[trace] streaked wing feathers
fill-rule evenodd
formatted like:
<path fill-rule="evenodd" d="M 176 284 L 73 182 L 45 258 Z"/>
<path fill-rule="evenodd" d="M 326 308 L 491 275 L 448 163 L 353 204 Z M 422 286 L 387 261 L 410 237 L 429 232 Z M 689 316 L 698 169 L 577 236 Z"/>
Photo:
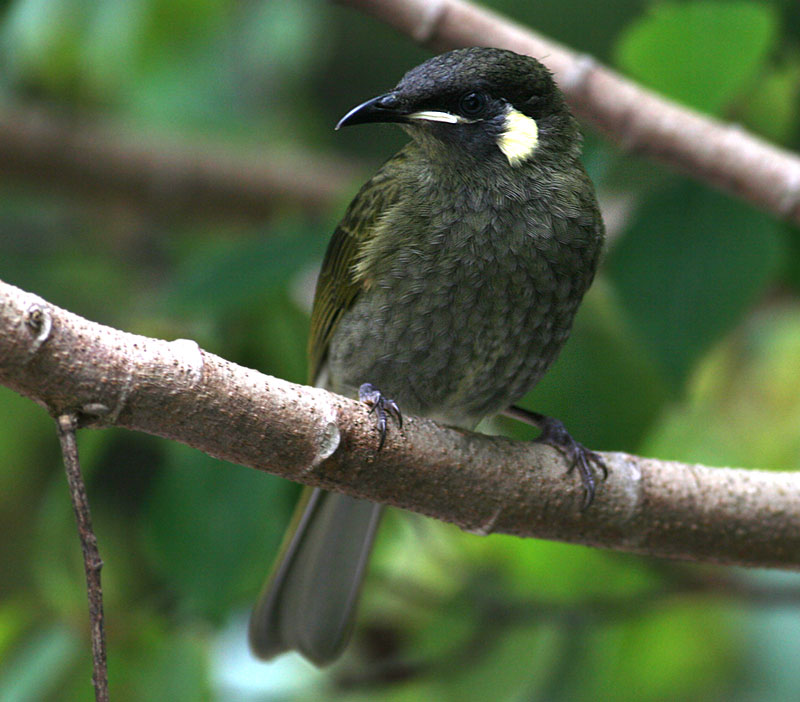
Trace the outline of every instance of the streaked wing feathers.
<path fill-rule="evenodd" d="M 374 177 L 367 181 L 351 203 L 331 239 L 319 274 L 312 313 L 308 351 L 309 367 L 309 381 L 314 382 L 327 352 L 330 341 L 343 314 L 350 308 L 365 285 L 365 281 L 357 275 L 354 269 L 363 245 L 375 235 L 376 227 L 382 214 L 398 199 L 400 187 L 396 175 L 407 159 L 404 149 L 384 164 Z"/>

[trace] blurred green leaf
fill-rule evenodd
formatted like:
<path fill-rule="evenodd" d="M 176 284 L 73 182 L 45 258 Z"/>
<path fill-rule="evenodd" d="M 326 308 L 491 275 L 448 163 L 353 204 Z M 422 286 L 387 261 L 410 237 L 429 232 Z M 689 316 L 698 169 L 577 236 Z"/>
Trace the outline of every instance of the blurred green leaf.
<path fill-rule="evenodd" d="M 619 293 L 621 304 L 631 322 L 675 388 L 681 386 L 691 366 L 713 343 L 738 322 L 778 269 L 782 251 L 778 224 L 743 204 L 709 190 L 681 183 L 650 198 L 642 205 L 626 234 L 610 253 L 606 268 Z"/>
<path fill-rule="evenodd" d="M 195 702 L 211 699 L 208 666 L 208 647 L 201 633 L 190 626 L 181 631 L 165 629 L 157 619 L 139 621 L 132 641 L 134 654 L 133 665 L 124 665 L 128 662 L 123 655 L 116 660 L 110 656 L 109 675 L 111 681 L 120 681 L 118 698 L 132 702 L 162 702 L 166 700 L 178 702 Z M 112 683 L 112 692 L 117 688 Z"/>
<path fill-rule="evenodd" d="M 600 58 L 605 61 L 613 44 L 613 39 L 625 25 L 640 14 L 643 8 L 649 4 L 649 0 L 616 0 L 612 2 L 587 2 L 587 0 L 538 0 L 534 3 L 524 2 L 517 0 L 496 0 L 490 5 L 496 10 L 506 14 L 517 21 L 570 46 L 580 46 L 582 51 Z M 587 21 L 590 13 L 591 21 Z"/>
<path fill-rule="evenodd" d="M 521 540 L 507 536 L 494 536 L 486 559 L 506 578 L 505 589 L 519 598 L 545 602 L 579 602 L 587 599 L 607 597 L 632 597 L 651 591 L 659 586 L 660 580 L 650 569 L 649 564 L 641 559 L 577 545 L 534 539 Z"/>
<path fill-rule="evenodd" d="M 82 241 L 79 246 L 75 241 L 69 251 L 52 252 L 52 257 L 43 266 L 44 259 L 38 255 L 13 255 L 6 257 L 0 265 L 0 277 L 29 291 L 35 292 L 54 304 L 65 307 L 71 311 L 99 322 L 109 323 L 118 319 L 125 311 L 127 293 L 133 282 L 131 268 L 122 261 L 110 258 L 107 252 L 87 250 L 88 242 Z"/>
<path fill-rule="evenodd" d="M 784 275 L 785 281 L 791 287 L 792 293 L 797 294 L 800 290 L 800 228 L 786 224 L 783 229 L 787 244 L 788 254 L 786 258 Z"/>
<path fill-rule="evenodd" d="M 8 660 L 11 656 L 11 651 L 17 639 L 21 638 L 25 628 L 29 626 L 34 614 L 30 602 L 26 602 L 20 598 L 15 598 L 0 602 L 0 661 Z M 0 665 L 0 673 L 4 669 Z M 2 689 L 2 683 L 0 683 L 0 689 Z M 0 699 L 4 699 L 1 694 Z"/>
<path fill-rule="evenodd" d="M 63 471 L 52 476 L 37 505 L 33 534 L 29 537 L 30 549 L 30 566 L 36 594 L 46 611 L 53 616 L 67 618 L 77 614 L 85 616 L 86 598 L 84 569 L 74 515 Z"/>
<path fill-rule="evenodd" d="M 210 127 L 222 132 L 235 126 L 236 109 L 231 92 L 233 82 L 230 63 L 217 54 L 225 48 L 218 44 L 210 46 L 167 42 L 151 48 L 140 70 L 129 76 L 124 76 L 125 82 L 118 98 L 126 113 L 140 123 L 161 128 L 165 125 L 170 129 L 182 128 L 186 132 L 196 131 L 201 134 Z M 222 113 L 219 108 L 224 103 L 228 108 Z"/>
<path fill-rule="evenodd" d="M 34 463 L 41 458 L 42 453 L 39 438 L 48 432 L 54 432 L 52 420 L 42 408 L 28 398 L 24 398 L 4 387 L 0 387 L 0 508 L 9 509 L 22 497 L 25 490 L 35 487 L 38 476 L 36 472 L 22 470 L 23 466 Z"/>
<path fill-rule="evenodd" d="M 245 5 L 242 21 L 242 35 L 243 59 L 248 70 L 285 81 L 297 80 L 317 61 L 329 40 L 325 29 L 328 24 L 329 12 L 328 6 L 311 0 L 295 0 L 291 3 L 275 2 L 262 2 Z"/>
<path fill-rule="evenodd" d="M 175 315 L 190 313 L 215 314 L 252 305 L 254 300 L 260 299 L 286 287 L 289 280 L 303 265 L 321 257 L 326 244 L 315 228 L 292 226 L 279 232 L 263 232 L 252 238 L 207 241 L 194 247 L 189 255 L 182 261 L 165 295 L 165 302 L 168 312 Z"/>
<path fill-rule="evenodd" d="M 711 465 L 728 465 L 763 469 L 800 470 L 800 347 L 800 309 L 796 304 L 785 308 L 764 310 L 737 335 L 727 340 L 705 359 L 692 376 L 685 399 L 671 409 L 654 429 L 642 448 L 646 455 Z"/>
<path fill-rule="evenodd" d="M 435 677 L 440 689 L 441 699 L 468 702 L 484 702 L 488 700 L 512 700 L 518 698 L 526 699 L 531 688 L 549 677 L 549 673 L 557 664 L 557 658 L 559 633 L 550 627 L 513 626 L 505 627 L 499 622 L 498 636 L 491 636 L 492 622 L 488 622 L 484 631 L 478 631 L 474 649 L 468 649 L 453 657 L 448 663 L 440 664 L 442 669 Z"/>
<path fill-rule="evenodd" d="M 770 4 L 738 0 L 726 1 L 697 0 L 683 3 L 663 2 L 653 5 L 645 16 L 635 22 L 621 35 L 615 52 L 617 64 L 632 77 L 669 97 L 706 112 L 718 113 L 752 81 L 763 64 L 776 39 L 778 24 L 776 12 Z"/>
<path fill-rule="evenodd" d="M 752 638 L 753 645 L 737 671 L 734 689 L 728 699 L 732 702 L 748 702 L 752 700 L 793 700 L 800 688 L 800 667 L 796 663 L 795 651 L 800 650 L 800 614 L 797 607 L 788 606 L 744 612 L 737 617 L 740 629 Z M 752 572 L 747 579 L 763 587 L 788 588 L 797 587 L 798 575 L 773 570 Z"/>
<path fill-rule="evenodd" d="M 268 571 L 270 561 L 278 546 L 282 528 L 288 522 L 293 484 L 270 475 L 225 463 L 178 444 L 169 446 L 167 464 L 153 489 L 143 525 L 151 564 L 162 579 L 179 594 L 180 608 L 218 617 L 239 597 L 255 594 Z"/>
<path fill-rule="evenodd" d="M 772 68 L 751 85 L 749 89 L 736 104 L 736 114 L 744 124 L 768 138 L 778 142 L 785 142 L 793 136 L 796 129 L 799 104 L 797 99 L 800 95 L 800 59 L 796 59 L 779 68 Z"/>
<path fill-rule="evenodd" d="M 230 7 L 230 0 L 148 0 L 148 16 L 150 23 L 149 30 L 162 46 L 174 46 L 192 42 L 209 37 L 216 30 L 227 29 Z"/>
<path fill-rule="evenodd" d="M 522 404 L 543 413 L 559 418 L 580 441 L 596 449 L 634 450 L 667 399 L 668 393 L 658 368 L 651 359 L 647 348 L 635 334 L 633 325 L 628 324 L 607 282 L 602 278 L 596 281 L 580 308 L 569 340 L 555 363 L 532 392 L 525 397 Z M 531 437 L 531 429 L 511 420 L 503 420 L 501 427 L 519 437 Z"/>
<path fill-rule="evenodd" d="M 254 366 L 263 372 L 298 383 L 309 383 L 306 350 L 309 329 L 309 319 L 306 311 L 301 311 L 285 294 L 276 294 L 267 298 L 258 306 L 249 310 L 245 324 L 251 330 L 243 342 L 241 362 Z"/>
<path fill-rule="evenodd" d="M 582 677 L 574 680 L 575 691 L 569 700 L 591 700 L 656 702 L 666 700 L 722 699 L 732 672 L 738 639 L 719 606 L 710 605 L 704 597 L 696 601 L 679 601 L 658 607 L 644 609 L 638 617 L 627 618 L 621 623 L 611 625 L 593 635 L 587 653 L 588 661 Z"/>
<path fill-rule="evenodd" d="M 15 77 L 23 83 L 40 83 L 48 90 L 58 95 L 71 95 L 77 79 L 81 41 L 87 22 L 87 10 L 91 0 L 17 0 L 12 6 L 3 28 L 2 41 L 7 65 Z"/>
<path fill-rule="evenodd" d="M 79 640 L 65 627 L 57 625 L 38 633 L 26 640 L 16 652 L 4 660 L 0 672 L 0 700 L 7 702 L 39 702 L 55 692 L 61 681 L 68 676 L 70 668 L 84 651 L 85 642 Z"/>
<path fill-rule="evenodd" d="M 104 96 L 104 102 L 109 102 L 117 97 L 139 68 L 138 64 L 142 57 L 145 31 L 152 2 L 148 0 L 105 0 L 97 4 L 82 46 L 82 69 L 94 95 Z"/>

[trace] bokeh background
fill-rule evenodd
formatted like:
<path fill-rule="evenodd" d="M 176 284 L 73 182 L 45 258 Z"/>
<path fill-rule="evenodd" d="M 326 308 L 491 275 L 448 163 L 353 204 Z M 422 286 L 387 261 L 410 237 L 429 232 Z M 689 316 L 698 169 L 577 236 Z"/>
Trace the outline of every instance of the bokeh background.
<path fill-rule="evenodd" d="M 401 131 L 380 125 L 334 132 L 332 126 L 348 108 L 392 86 L 404 71 L 430 55 L 408 39 L 351 9 L 315 0 L 5 0 L 0 8 L 0 278 L 94 320 L 133 332 L 170 339 L 191 337 L 213 353 L 292 381 L 304 382 L 307 327 L 314 277 L 330 233 L 361 181 L 405 141 Z M 119 430 L 81 432 L 80 447 L 102 556 L 112 697 L 117 700 L 730 700 L 796 700 L 800 694 L 800 578 L 786 573 L 689 565 L 534 540 L 467 535 L 448 525 L 395 513 L 384 523 L 366 589 L 359 629 L 346 659 L 321 673 L 290 655 L 269 666 L 252 660 L 245 645 L 246 621 L 299 488 L 269 475 L 217 461 L 179 444 Z M 610 232 L 607 255 L 560 360 L 524 404 L 563 419 L 574 435 L 592 447 L 680 460 L 768 469 L 800 469 L 800 235 L 797 229 L 605 142 L 586 128 L 585 162 L 599 189 Z M 791 0 L 674 2 L 565 0 L 493 0 L 491 6 L 687 105 L 731 121 L 792 150 L 800 145 L 800 6 Z M 52 423 L 42 408 L 0 387 L 0 700 L 92 700 L 86 597 L 80 552 Z M 273 169 L 298 188 L 273 189 L 261 169 Z M 206 178 L 209 190 L 186 189 L 186 172 Z M 505 422 L 492 428 L 531 439 L 528 429 Z M 127 168 L 146 175 L 127 187 Z"/>

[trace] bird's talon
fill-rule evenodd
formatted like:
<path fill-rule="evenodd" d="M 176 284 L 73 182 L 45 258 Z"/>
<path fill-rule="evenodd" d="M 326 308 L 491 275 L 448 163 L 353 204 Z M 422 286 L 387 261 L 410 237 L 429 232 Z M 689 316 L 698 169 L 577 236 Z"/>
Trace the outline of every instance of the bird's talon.
<path fill-rule="evenodd" d="M 386 410 L 394 419 L 398 423 L 398 428 L 402 429 L 403 423 L 402 419 L 402 415 L 399 408 L 397 404 L 394 400 L 387 400 L 387 405 Z"/>
<path fill-rule="evenodd" d="M 387 433 L 388 425 L 387 418 L 390 417 L 394 419 L 398 426 L 398 428 L 402 428 L 402 416 L 398 406 L 395 401 L 384 397 L 381 392 L 370 383 L 363 383 L 359 389 L 359 399 L 369 407 L 369 413 L 376 415 L 376 425 L 380 435 L 378 450 L 379 451 L 383 448 Z"/>
<path fill-rule="evenodd" d="M 569 465 L 567 473 L 572 473 L 577 467 L 585 493 L 581 511 L 586 510 L 593 502 L 596 492 L 596 483 L 594 471 L 599 470 L 602 474 L 604 481 L 608 476 L 608 469 L 604 459 L 601 455 L 588 449 L 571 437 L 564 426 L 560 421 L 541 415 L 535 415 L 543 432 L 537 441 L 551 446 L 561 453 Z"/>

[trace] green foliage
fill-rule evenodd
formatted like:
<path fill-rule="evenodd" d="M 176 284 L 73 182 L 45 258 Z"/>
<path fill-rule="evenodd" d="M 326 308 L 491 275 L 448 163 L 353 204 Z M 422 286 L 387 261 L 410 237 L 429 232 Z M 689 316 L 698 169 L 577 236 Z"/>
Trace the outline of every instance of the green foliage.
<path fill-rule="evenodd" d="M 138 638 L 134 652 L 137 657 L 135 668 L 120 672 L 128 679 L 120 687 L 126 699 L 144 702 L 155 702 L 166 699 L 182 702 L 194 702 L 211 699 L 207 648 L 203 637 L 189 626 L 182 633 L 163 631 L 156 622 L 145 622 L 136 633 Z M 108 672 L 112 681 L 114 670 L 112 666 Z"/>
<path fill-rule="evenodd" d="M 143 514 L 143 528 L 148 561 L 154 572 L 175 595 L 183 611 L 218 617 L 227 612 L 231 605 L 258 588 L 264 568 L 279 547 L 280 527 L 288 520 L 289 484 L 277 478 L 223 463 L 178 444 L 168 446 L 165 465 L 153 487 L 149 502 Z"/>
<path fill-rule="evenodd" d="M 796 119 L 800 102 L 800 57 L 795 57 L 784 65 L 769 68 L 755 84 L 751 85 L 748 91 L 737 100 L 734 112 L 740 115 L 743 122 L 768 138 L 778 142 L 785 142 L 796 133 Z"/>
<path fill-rule="evenodd" d="M 561 418 L 584 443 L 595 447 L 634 450 L 659 412 L 668 394 L 667 385 L 657 366 L 657 360 L 627 322 L 607 281 L 601 277 L 587 295 L 577 316 L 570 340 L 554 365 L 538 385 L 523 401 L 524 405 Z M 523 437 L 531 434 L 514 422 L 506 421 L 505 426 Z"/>
<path fill-rule="evenodd" d="M 642 449 L 646 454 L 714 465 L 732 465 L 775 470 L 800 469 L 800 378 L 797 371 L 800 354 L 800 310 L 792 306 L 762 310 L 751 318 L 744 327 L 705 357 L 690 378 L 685 402 L 670 409 L 645 442 Z"/>
<path fill-rule="evenodd" d="M 80 432 L 80 449 L 102 555 L 112 696 L 121 700 L 561 700 L 783 700 L 800 688 L 800 670 L 791 663 L 800 625 L 796 606 L 756 607 L 743 594 L 720 597 L 706 585 L 746 577 L 729 569 L 704 569 L 555 543 L 471 535 L 429 520 L 393 514 L 382 529 L 354 645 L 343 663 L 315 675 L 295 659 L 264 666 L 247 657 L 243 621 L 278 546 L 297 487 L 150 436 L 107 430 Z M 589 446 L 682 460 L 773 469 L 800 469 L 800 232 L 698 184 L 662 171 L 589 134 L 585 162 L 601 193 L 611 236 L 606 258 L 560 359 L 524 403 L 562 419 Z M 29 99 L 64 116 L 78 111 L 201 145 L 207 139 L 246 149 L 307 150 L 313 155 L 331 148 L 375 167 L 406 139 L 397 129 L 332 132 L 336 119 L 354 104 L 385 89 L 428 53 L 392 30 L 348 8 L 310 0 L 246 2 L 227 0 L 12 0 L 0 20 L 0 107 Z M 302 383 L 313 278 L 328 238 L 350 195 L 314 218 L 290 202 L 276 206 L 274 215 L 256 223 L 159 215 L 132 198 L 109 202 L 88 193 L 75 197 L 27 181 L 0 184 L 0 277 L 92 319 L 151 336 L 194 339 L 215 354 Z M 681 2 L 555 0 L 527 3 L 497 0 L 489 5 L 581 51 L 615 62 L 628 76 L 687 105 L 742 124 L 796 152 L 800 146 L 800 7 L 787 1 L 686 0 Z M 91 698 L 84 572 L 51 420 L 40 407 L 0 387 L 0 700 L 86 700 Z M 530 428 L 500 419 L 490 429 L 531 439 Z M 167 199 L 173 185 L 167 173 L 152 188 Z M 776 574 L 757 574 L 753 582 L 772 588 Z"/>
<path fill-rule="evenodd" d="M 721 615 L 723 611 L 704 602 L 687 600 L 683 603 L 665 607 L 654 607 L 622 626 L 612 626 L 592 643 L 589 666 L 592 671 L 578 688 L 577 699 L 593 699 L 596 695 L 608 700 L 628 700 L 632 698 L 645 701 L 698 699 L 701 695 L 711 697 L 726 687 L 724 675 L 733 661 L 731 653 L 735 640 Z"/>
<path fill-rule="evenodd" d="M 616 49 L 617 62 L 630 75 L 650 87 L 688 105 L 707 112 L 718 113 L 749 85 L 762 67 L 777 37 L 778 21 L 776 10 L 771 4 L 737 0 L 722 2 L 656 3 L 645 16 L 633 23 L 621 37 Z"/>
<path fill-rule="evenodd" d="M 167 313 L 178 315 L 195 313 L 200 310 L 215 317 L 240 309 L 257 298 L 269 297 L 286 288 L 305 264 L 322 256 L 327 239 L 309 226 L 293 226 L 267 232 L 256 232 L 252 238 L 223 239 L 218 241 L 211 240 L 187 247 L 166 293 Z"/>
<path fill-rule="evenodd" d="M 680 387 L 693 363 L 716 341 L 736 323 L 777 272 L 781 252 L 777 224 L 743 204 L 695 185 L 679 184 L 646 200 L 636 214 L 623 240 L 617 244 L 608 259 L 607 268 L 621 299 L 623 308 L 660 365 L 672 387 Z"/>
<path fill-rule="evenodd" d="M 16 702 L 35 702 L 49 696 L 55 696 L 70 666 L 74 664 L 82 652 L 81 643 L 66 626 L 57 625 L 27 637 L 11 657 L 4 661 L 0 683 L 0 699 Z"/>

